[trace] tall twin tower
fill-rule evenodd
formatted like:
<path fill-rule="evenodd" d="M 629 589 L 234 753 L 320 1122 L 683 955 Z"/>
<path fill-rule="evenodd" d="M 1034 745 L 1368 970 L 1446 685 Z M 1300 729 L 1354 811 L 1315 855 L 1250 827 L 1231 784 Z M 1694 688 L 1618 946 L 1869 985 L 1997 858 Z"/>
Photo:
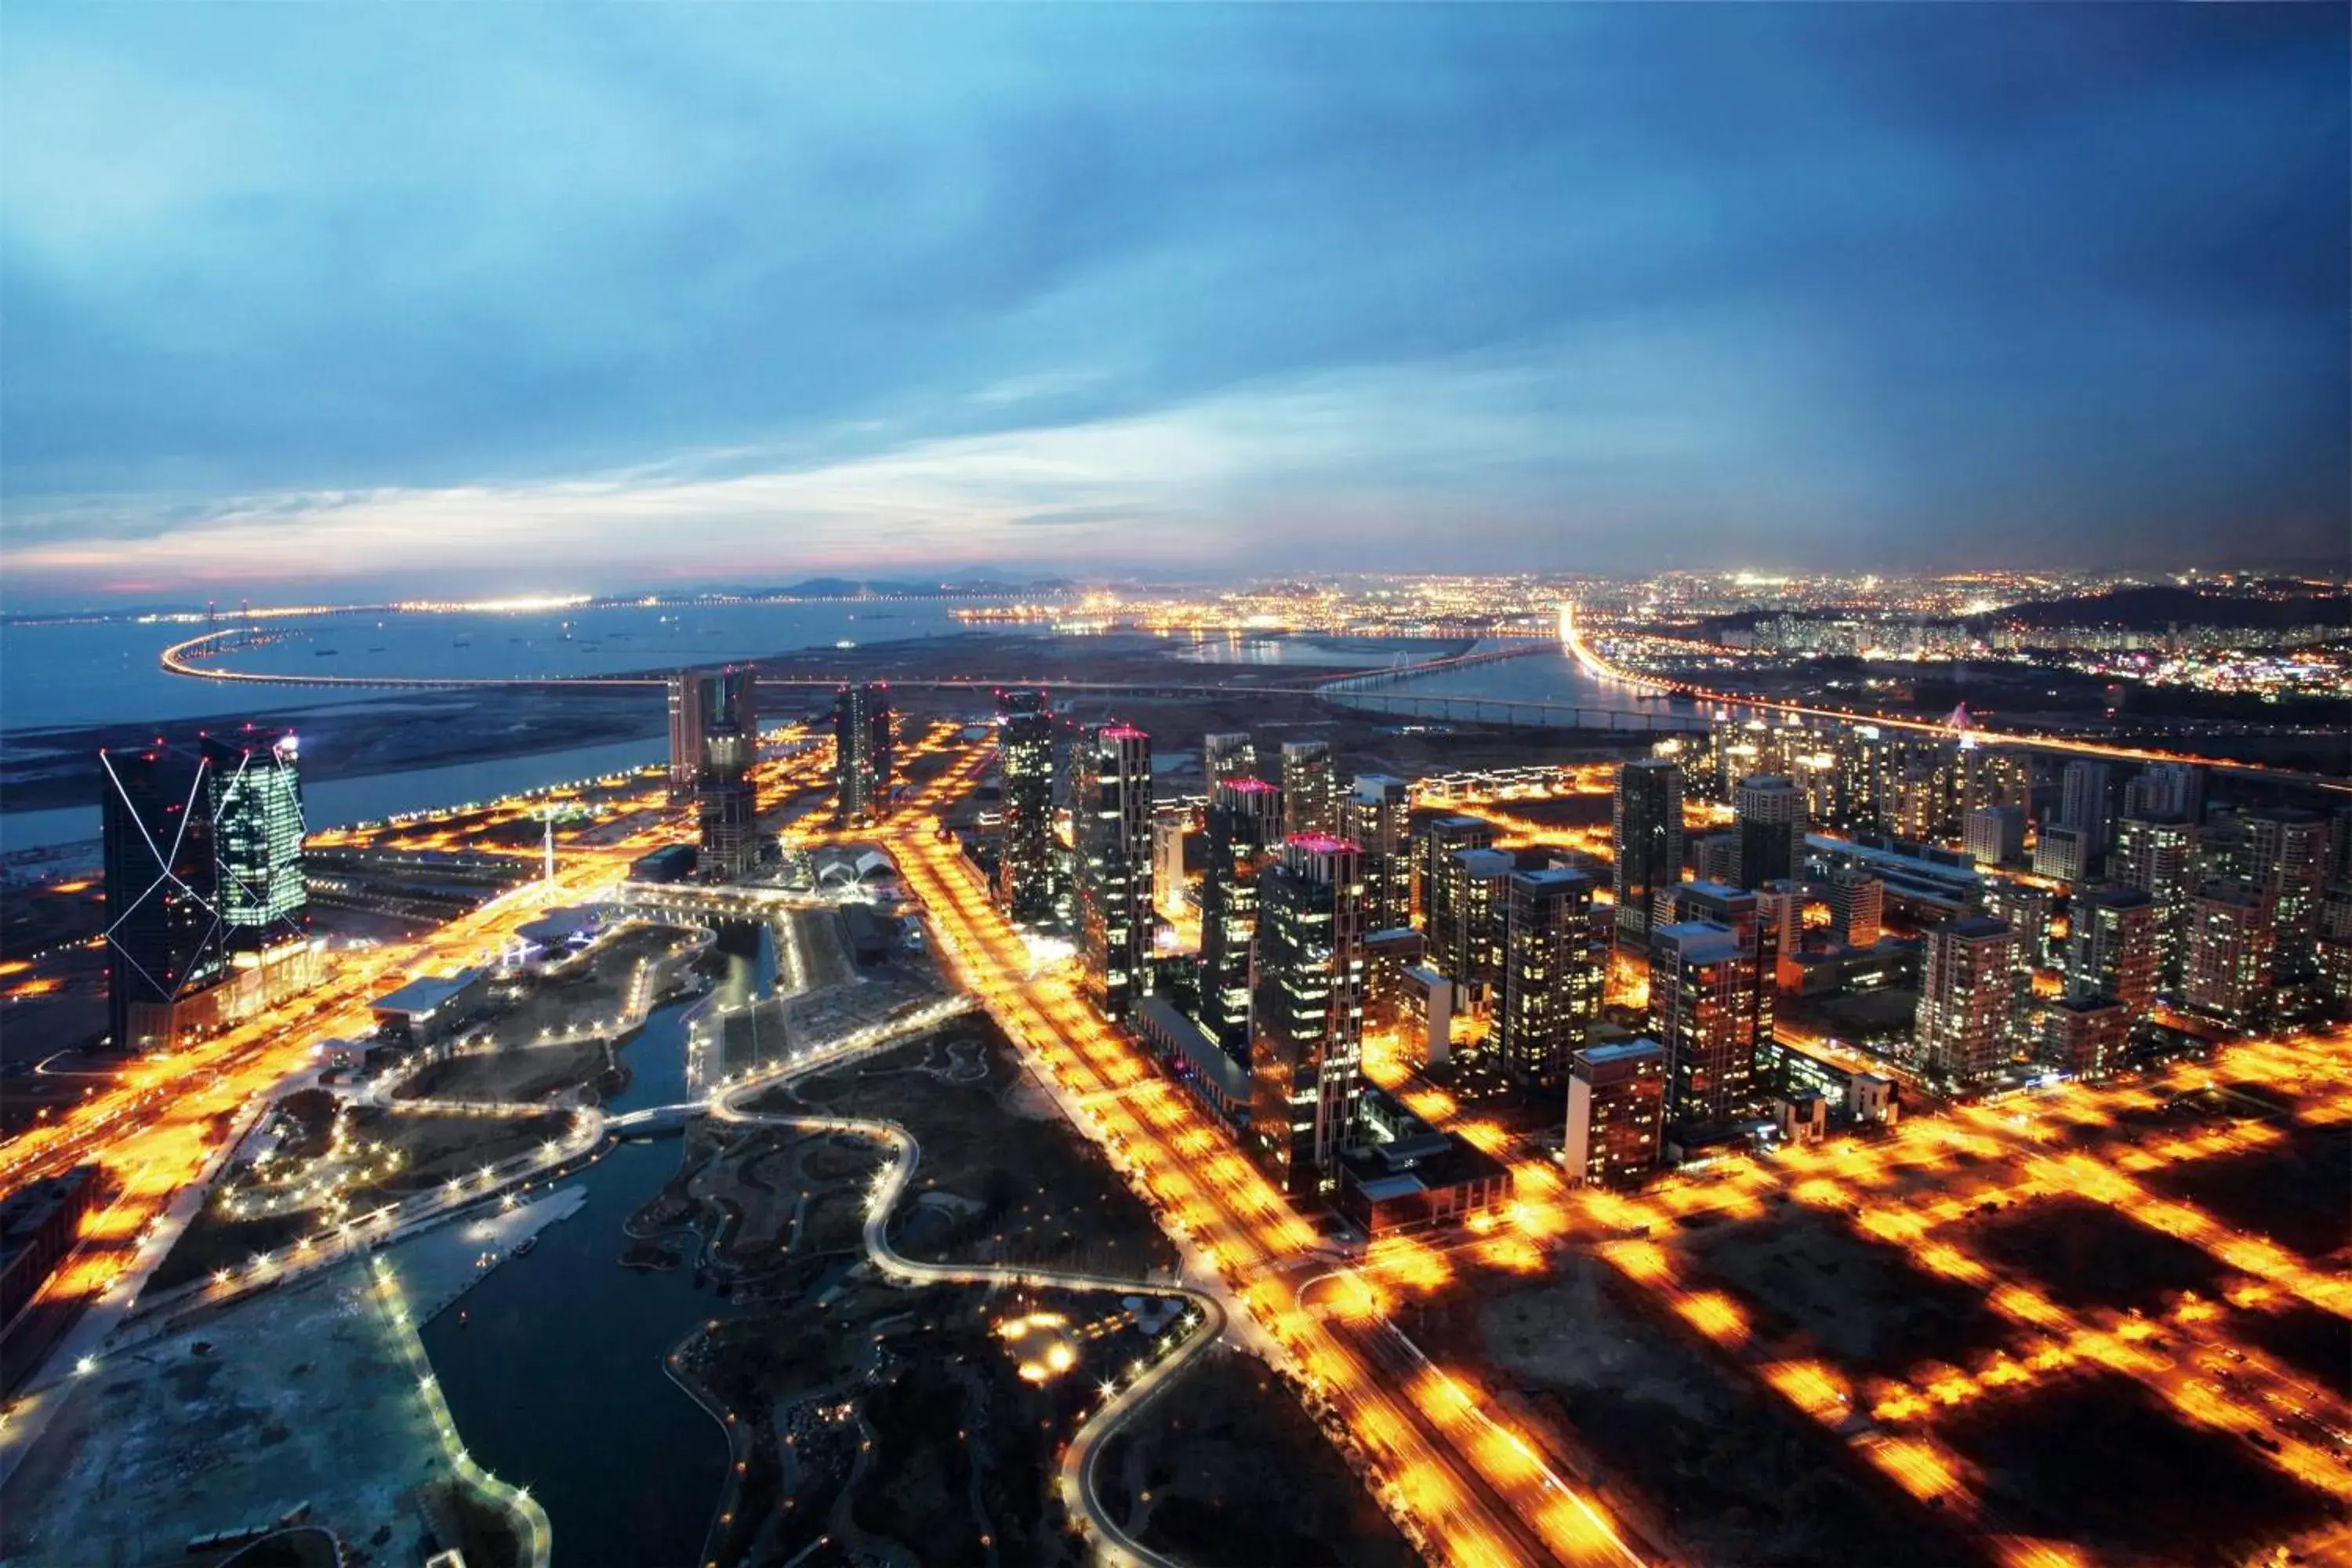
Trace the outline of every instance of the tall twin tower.
<path fill-rule="evenodd" d="M 736 880 L 751 872 L 761 861 L 762 840 L 758 829 L 759 725 L 756 671 L 750 666 L 729 666 L 719 669 L 677 671 L 669 684 L 669 792 L 674 802 L 694 802 L 698 827 L 698 872 L 706 881 Z M 845 684 L 837 690 L 832 718 L 836 744 L 837 821 L 845 824 L 869 822 L 881 817 L 890 802 L 895 756 L 893 716 L 886 684 Z"/>

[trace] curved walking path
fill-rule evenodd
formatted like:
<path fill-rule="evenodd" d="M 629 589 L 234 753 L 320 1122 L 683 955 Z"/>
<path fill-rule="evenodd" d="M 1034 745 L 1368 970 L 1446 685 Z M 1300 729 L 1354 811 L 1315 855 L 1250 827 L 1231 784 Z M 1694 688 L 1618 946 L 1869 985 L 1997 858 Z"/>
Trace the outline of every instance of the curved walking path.
<path fill-rule="evenodd" d="M 1154 1363 L 1085 1423 L 1066 1447 L 1060 1478 L 1063 1500 L 1074 1518 L 1082 1517 L 1098 1535 L 1103 1558 L 1134 1568 L 1183 1568 L 1129 1536 L 1099 1498 L 1096 1474 L 1102 1449 L 1144 1406 L 1224 1332 L 1225 1311 L 1214 1298 L 1179 1285 L 1166 1286 L 1086 1272 L 930 1262 L 908 1258 L 894 1247 L 887 1235 L 888 1221 L 910 1182 L 919 1158 L 919 1143 L 908 1130 L 892 1121 L 857 1118 L 749 1110 L 740 1100 L 777 1086 L 777 1079 L 723 1090 L 711 1100 L 712 1113 L 718 1120 L 811 1131 L 847 1133 L 887 1144 L 892 1150 L 868 1200 L 863 1232 L 865 1248 L 875 1266 L 887 1277 L 916 1284 L 1015 1285 L 1095 1293 L 1181 1295 L 1199 1310 L 1202 1321 L 1171 1352 Z"/>

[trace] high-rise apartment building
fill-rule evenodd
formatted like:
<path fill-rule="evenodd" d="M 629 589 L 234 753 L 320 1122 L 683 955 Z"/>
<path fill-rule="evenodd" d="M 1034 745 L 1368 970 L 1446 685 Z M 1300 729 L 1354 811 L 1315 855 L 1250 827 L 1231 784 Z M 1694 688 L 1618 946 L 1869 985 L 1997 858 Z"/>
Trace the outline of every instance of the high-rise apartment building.
<path fill-rule="evenodd" d="M 893 715 L 887 685 L 882 683 L 845 684 L 837 690 L 834 712 L 837 820 L 844 823 L 877 821 L 887 813 L 891 795 L 894 768 L 894 734 Z"/>
<path fill-rule="evenodd" d="M 2081 998 L 2067 996 L 2055 1000 L 2048 1008 L 2048 1058 L 2062 1070 L 2077 1079 L 2095 1079 L 2109 1076 L 2120 1063 L 2129 1037 L 2130 1020 L 2124 1004 L 2096 997 Z"/>
<path fill-rule="evenodd" d="M 2125 1008 L 2126 1027 L 2138 1026 L 2153 1010 L 2158 984 L 2158 910 L 2150 895 L 2134 887 L 2105 886 L 2078 894 L 2072 902 L 2065 983 L 2065 995 L 2075 1002 L 2109 1001 Z"/>
<path fill-rule="evenodd" d="M 1771 880 L 1795 879 L 1802 874 L 1805 823 L 1802 796 L 1787 776 L 1754 775 L 1738 780 L 1734 795 L 1737 842 L 1734 880 L 1742 888 L 1756 889 Z"/>
<path fill-rule="evenodd" d="M 750 668 L 731 666 L 717 671 L 698 672 L 694 678 L 698 712 L 696 726 L 701 747 L 696 787 L 699 836 L 698 875 L 710 881 L 732 880 L 749 873 L 759 862 L 756 770 L 759 737 L 755 674 Z"/>
<path fill-rule="evenodd" d="M 1151 850 L 1153 868 L 1153 891 L 1158 909 L 1172 921 L 1181 917 L 1188 891 L 1188 879 L 1185 872 L 1186 843 L 1192 833 L 1191 811 L 1181 805 L 1155 805 L 1151 826 Z"/>
<path fill-rule="evenodd" d="M 2006 804 L 1976 807 L 1966 814 L 1963 829 L 1963 846 L 1978 864 L 2005 866 L 2022 864 L 2025 855 L 2024 846 L 2027 814 L 2023 805 Z"/>
<path fill-rule="evenodd" d="M 1153 931 L 1150 845 L 1152 787 L 1150 736 L 1131 725 L 1109 724 L 1090 731 L 1072 750 L 1072 823 L 1079 899 L 1082 972 L 1089 997 L 1110 1017 L 1124 1020 L 1149 988 Z"/>
<path fill-rule="evenodd" d="M 2178 991 L 2184 976 L 2189 906 L 2200 883 L 2200 830 L 2192 823 L 2176 818 L 2126 815 L 2118 822 L 2116 849 L 2112 867 L 2116 881 L 2148 893 L 2156 908 L 2158 984 L 2166 991 Z"/>
<path fill-rule="evenodd" d="M 1277 789 L 1255 777 L 1240 777 L 1214 784 L 1205 819 L 1206 858 L 1202 890 L 1202 946 L 1200 1024 L 1229 1051 L 1245 1056 L 1251 994 L 1251 961 L 1258 911 L 1256 885 L 1261 861 L 1280 841 Z"/>
<path fill-rule="evenodd" d="M 1680 881 L 1683 860 L 1683 780 L 1681 767 L 1671 759 L 1651 758 L 1627 762 L 1619 770 L 1612 808 L 1614 916 L 1618 939 L 1637 948 L 1647 942 L 1657 892 Z"/>
<path fill-rule="evenodd" d="M 2194 764 L 2179 763 L 2150 763 L 2126 784 L 2123 795 L 2123 815 L 2147 819 L 2197 823 L 2203 812 L 2203 771 Z"/>
<path fill-rule="evenodd" d="M 1780 922 L 1768 917 L 1761 893 L 1717 881 L 1698 880 L 1678 884 L 1663 900 L 1668 920 L 1664 923 L 1698 921 L 1731 930 L 1762 982 L 1752 991 L 1753 1028 L 1759 1073 L 1768 1063 L 1774 1042 L 1776 1004 L 1774 981 L 1780 952 Z"/>
<path fill-rule="evenodd" d="M 1274 1179 L 1293 1195 L 1308 1195 L 1335 1184 L 1339 1155 L 1352 1143 L 1360 1092 L 1362 991 L 1360 850 L 1347 839 L 1304 833 L 1286 838 L 1276 860 L 1261 871 L 1251 1047 L 1252 1108 L 1249 1138 L 1253 1152 Z"/>
<path fill-rule="evenodd" d="M 1505 882 L 1517 868 L 1514 855 L 1503 850 L 1481 848 L 1455 850 L 1437 863 L 1433 901 L 1424 928 L 1430 937 L 1430 963 L 1454 984 L 1458 998 L 1496 984 L 1501 969 Z"/>
<path fill-rule="evenodd" d="M 1279 752 L 1286 833 L 1333 836 L 1337 826 L 1336 784 L 1329 744 L 1321 741 L 1285 742 Z"/>
<path fill-rule="evenodd" d="M 1054 915 L 1054 720 L 1044 691 L 1017 689 L 996 693 L 998 716 L 997 763 L 1003 820 L 997 882 L 998 898 L 1012 921 L 1024 923 L 1043 923 Z"/>
<path fill-rule="evenodd" d="M 2259 1025 L 2269 1017 L 2275 978 L 2277 940 L 2273 898 L 2265 888 L 2244 879 L 2205 882 L 2191 902 L 2183 1000 L 2188 1009 L 2240 1028 Z"/>
<path fill-rule="evenodd" d="M 1832 935 L 1838 942 L 1853 949 L 1868 949 L 1877 944 L 1883 931 L 1885 882 L 1857 867 L 1839 867 L 1831 872 L 1827 888 Z"/>
<path fill-rule="evenodd" d="M 2056 825 L 2078 832 L 2080 863 L 2076 877 L 2068 880 L 2085 879 L 2098 875 L 2104 868 L 2109 833 L 2113 770 L 2106 762 L 2078 757 L 2067 763 L 2062 775 L 2062 795 Z"/>
<path fill-rule="evenodd" d="M 1665 1051 L 1667 1122 L 1684 1128 L 1717 1127 L 1755 1115 L 1760 1104 L 1759 1016 L 1759 993 L 1770 987 L 1759 970 L 1756 949 L 1730 929 L 1704 920 L 1659 925 L 1651 936 L 1649 1010 L 1652 1032 Z"/>
<path fill-rule="evenodd" d="M 1442 896 L 1438 889 L 1439 868 L 1448 856 L 1460 849 L 1490 847 L 1494 840 L 1494 826 L 1483 819 L 1464 816 L 1429 817 L 1415 827 L 1412 847 L 1413 908 L 1429 934 L 1431 952 L 1434 955 L 1444 943 L 1435 914 Z"/>
<path fill-rule="evenodd" d="M 1406 780 L 1385 774 L 1360 774 L 1340 801 L 1340 835 L 1358 844 L 1363 851 L 1367 929 L 1374 931 L 1409 924 L 1412 908 L 1411 887 L 1410 785 Z"/>
<path fill-rule="evenodd" d="M 2016 933 L 2005 921 L 1987 916 L 1971 916 L 1931 925 L 1926 932 L 1922 985 L 1915 1037 L 1920 1066 L 1929 1076 L 1956 1088 L 1972 1088 L 1990 1080 L 2012 1055 L 2016 1014 Z"/>
<path fill-rule="evenodd" d="M 1666 1082 L 1666 1052 L 1657 1042 L 1644 1039 L 1578 1050 L 1571 1054 L 1564 1152 L 1570 1180 L 1582 1185 L 1624 1186 L 1637 1182 L 1659 1162 Z"/>
<path fill-rule="evenodd" d="M 1202 772 L 1211 789 L 1218 783 L 1255 775 L 1255 750 L 1252 736 L 1247 731 L 1209 732 L 1202 741 Z"/>
<path fill-rule="evenodd" d="M 2318 812 L 2294 807 L 2263 807 L 2239 813 L 2236 825 L 2240 873 L 2272 900 L 2277 974 L 2281 980 L 2305 978 L 2313 972 L 2318 907 L 2325 891 L 2330 856 L 2330 822 Z"/>
<path fill-rule="evenodd" d="M 2043 825 L 2038 835 L 2032 862 L 2035 875 L 2073 885 L 2087 881 L 2095 875 L 2094 845 L 2087 829 L 2053 821 Z"/>
<path fill-rule="evenodd" d="M 2050 942 L 2053 900 L 2049 889 L 2009 878 L 1986 879 L 1980 889 L 1984 913 L 2008 923 L 2014 934 L 2016 962 L 2021 973 L 2051 964 L 2053 957 Z"/>
<path fill-rule="evenodd" d="M 1601 1007 L 1605 954 L 1593 940 L 1592 886 L 1589 879 L 1572 869 L 1549 868 L 1511 872 L 1504 880 L 1501 975 L 1493 1036 L 1496 1056 L 1503 1069 L 1524 1083 L 1549 1085 L 1558 1082 L 1569 1052 L 1583 1045 Z"/>

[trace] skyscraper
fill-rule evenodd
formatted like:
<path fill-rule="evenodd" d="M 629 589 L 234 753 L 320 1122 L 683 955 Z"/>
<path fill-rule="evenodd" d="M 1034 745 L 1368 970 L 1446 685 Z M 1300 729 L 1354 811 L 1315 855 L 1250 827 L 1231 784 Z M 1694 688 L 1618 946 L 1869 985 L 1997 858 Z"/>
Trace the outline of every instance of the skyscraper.
<path fill-rule="evenodd" d="M 2006 922 L 1988 916 L 1970 916 L 1933 925 L 1927 929 L 1922 985 L 1914 1037 L 1922 1068 L 1931 1076 L 1956 1088 L 1976 1087 L 1991 1078 L 2011 1055 L 2016 1008 L 2016 934 Z"/>
<path fill-rule="evenodd" d="M 1339 802 L 1341 835 L 1363 848 L 1367 931 L 1377 931 L 1408 925 L 1411 916 L 1410 784 L 1403 779 L 1385 774 L 1360 774 Z"/>
<path fill-rule="evenodd" d="M 158 742 L 153 747 L 130 752 L 102 750 L 98 753 L 106 782 L 101 798 L 110 1030 L 116 1049 L 137 1052 L 179 1044 L 194 1025 L 183 1022 L 182 1005 L 221 980 L 226 967 L 214 905 L 215 870 L 202 757 Z"/>
<path fill-rule="evenodd" d="M 2109 1001 L 2125 1008 L 2126 1026 L 2137 1026 L 2153 1009 L 2158 980 L 2158 909 L 2148 893 L 2136 888 L 2109 885 L 2078 894 L 2072 902 L 2065 983 L 2065 995 L 2074 1002 Z"/>
<path fill-rule="evenodd" d="M 1114 723 L 1091 730 L 1074 749 L 1072 804 L 1073 835 L 1077 871 L 1083 972 L 1088 994 L 1108 1016 L 1123 1020 L 1148 989 L 1153 930 L 1150 847 L 1152 790 L 1150 736 L 1133 726 Z"/>
<path fill-rule="evenodd" d="M 1281 749 L 1281 774 L 1286 833 L 1293 835 L 1307 833 L 1333 836 L 1337 824 L 1335 781 L 1329 744 L 1321 741 L 1286 742 Z"/>
<path fill-rule="evenodd" d="M 1526 1084 L 1558 1083 L 1569 1052 L 1582 1046 L 1601 1006 L 1605 954 L 1593 943 L 1591 881 L 1574 870 L 1551 868 L 1511 872 L 1503 887 L 1503 935 L 1499 1004 L 1496 1011 L 1494 1038 L 1497 1058 L 1504 1070 Z"/>
<path fill-rule="evenodd" d="M 1437 887 L 1439 866 L 1456 849 L 1491 847 L 1494 837 L 1493 826 L 1481 818 L 1461 816 L 1431 816 L 1414 827 L 1412 847 L 1412 905 L 1429 935 L 1433 955 L 1443 943 L 1436 917 L 1441 896 Z"/>
<path fill-rule="evenodd" d="M 1360 851 L 1349 840 L 1303 833 L 1286 839 L 1277 860 L 1261 872 L 1251 1051 L 1252 1094 L 1251 1148 L 1262 1164 L 1288 1193 L 1305 1196 L 1334 1183 L 1338 1155 L 1352 1142 L 1359 1098 L 1362 1013 Z"/>
<path fill-rule="evenodd" d="M 203 737 L 194 748 L 157 743 L 135 752 L 100 751 L 110 1035 L 118 1049 L 138 1051 L 170 1047 L 252 1015 L 315 984 L 321 976 L 319 946 L 310 940 L 297 743 L 291 734 L 263 735 L 250 729 L 234 738 Z"/>
<path fill-rule="evenodd" d="M 1202 771 L 1211 788 L 1220 782 L 1254 775 L 1255 771 L 1255 752 L 1252 736 L 1245 731 L 1211 733 L 1204 735 L 1202 746 Z"/>
<path fill-rule="evenodd" d="M 1207 856 L 1202 889 L 1202 969 L 1200 1024 L 1229 1050 L 1245 1057 L 1251 986 L 1251 960 L 1258 912 L 1256 883 L 1262 858 L 1279 841 L 1278 791 L 1262 780 L 1243 776 L 1214 785 L 1206 816 Z"/>
<path fill-rule="evenodd" d="M 1045 692 L 1017 689 L 998 692 L 998 765 L 1003 825 L 998 872 L 998 897 L 1012 920 L 1034 924 L 1050 920 L 1054 912 L 1053 745 L 1054 722 Z"/>
<path fill-rule="evenodd" d="M 208 735 L 201 742 L 217 880 L 217 906 L 223 942 L 232 953 L 257 954 L 307 939 L 310 923 L 304 858 L 305 823 L 298 767 L 298 744 L 292 733 L 264 737 L 249 732 L 232 741 Z"/>
<path fill-rule="evenodd" d="M 1734 879 L 1742 888 L 1754 889 L 1774 879 L 1795 879 L 1802 874 L 1804 822 L 1803 798 L 1787 776 L 1754 775 L 1739 780 L 1734 794 L 1738 839 Z"/>
<path fill-rule="evenodd" d="M 1780 925 L 1767 917 L 1760 893 L 1705 879 L 1677 884 L 1663 901 L 1672 922 L 1708 922 L 1732 931 L 1761 980 L 1749 995 L 1759 1068 L 1769 1059 L 1774 1041 L 1776 1005 L 1774 979 L 1779 957 Z"/>
<path fill-rule="evenodd" d="M 882 683 L 845 684 L 837 690 L 833 718 L 835 741 L 836 819 L 843 823 L 877 821 L 887 810 L 893 781 L 894 759 L 893 716 L 887 685 Z"/>
<path fill-rule="evenodd" d="M 681 803 L 695 799 L 702 756 L 700 672 L 681 669 L 671 676 L 668 684 L 669 747 L 667 778 L 670 799 Z"/>
<path fill-rule="evenodd" d="M 1430 939 L 1429 963 L 1455 984 L 1457 996 L 1466 996 L 1497 982 L 1500 973 L 1505 907 L 1504 884 L 1516 868 L 1516 859 L 1509 852 L 1488 848 L 1457 849 L 1437 862 L 1433 901 L 1424 928 Z"/>
<path fill-rule="evenodd" d="M 2273 901 L 2265 888 L 2245 879 L 2207 880 L 2192 900 L 2183 1000 L 2189 1009 L 2240 1028 L 2257 1026 L 2270 1016 L 2277 942 Z"/>
<path fill-rule="evenodd" d="M 755 673 L 748 667 L 730 666 L 717 671 L 698 672 L 695 679 L 701 757 L 696 780 L 700 845 L 698 869 L 706 880 L 731 880 L 749 873 L 759 862 L 756 767 L 759 738 Z"/>
<path fill-rule="evenodd" d="M 1670 759 L 1651 758 L 1627 762 L 1619 770 L 1612 808 L 1612 830 L 1615 853 L 1613 878 L 1616 932 L 1619 940 L 1639 948 L 1648 939 L 1656 892 L 1679 881 L 1684 859 L 1682 772 Z"/>
<path fill-rule="evenodd" d="M 1662 925 L 1652 931 L 1650 954 L 1650 1014 L 1652 1032 L 1665 1050 L 1665 1114 L 1670 1124 L 1692 1130 L 1717 1127 L 1753 1115 L 1759 1107 L 1759 993 L 1764 988 L 1754 949 L 1731 929 L 1710 921 L 1690 921 Z"/>

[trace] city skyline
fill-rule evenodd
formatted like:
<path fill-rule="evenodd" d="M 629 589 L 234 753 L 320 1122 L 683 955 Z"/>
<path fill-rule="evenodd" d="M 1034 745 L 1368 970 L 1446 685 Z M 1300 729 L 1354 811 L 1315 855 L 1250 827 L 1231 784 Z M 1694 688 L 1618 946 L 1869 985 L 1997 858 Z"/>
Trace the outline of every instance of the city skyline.
<path fill-rule="evenodd" d="M 1501 13 L 646 13 L 560 24 L 526 15 L 11 13 L 6 75 L 5 494 L 15 604 L 195 595 L 238 585 L 412 592 L 437 584 L 456 544 L 485 589 L 541 587 L 552 544 L 575 591 L 709 583 L 714 555 L 759 574 L 992 568 L 1103 574 L 1414 567 L 1436 538 L 1463 569 L 1869 568 L 2186 564 L 2219 536 L 2256 540 L 2283 565 L 2341 559 L 2347 445 L 2344 14 L 2315 7 L 2095 13 L 1585 10 Z"/>

